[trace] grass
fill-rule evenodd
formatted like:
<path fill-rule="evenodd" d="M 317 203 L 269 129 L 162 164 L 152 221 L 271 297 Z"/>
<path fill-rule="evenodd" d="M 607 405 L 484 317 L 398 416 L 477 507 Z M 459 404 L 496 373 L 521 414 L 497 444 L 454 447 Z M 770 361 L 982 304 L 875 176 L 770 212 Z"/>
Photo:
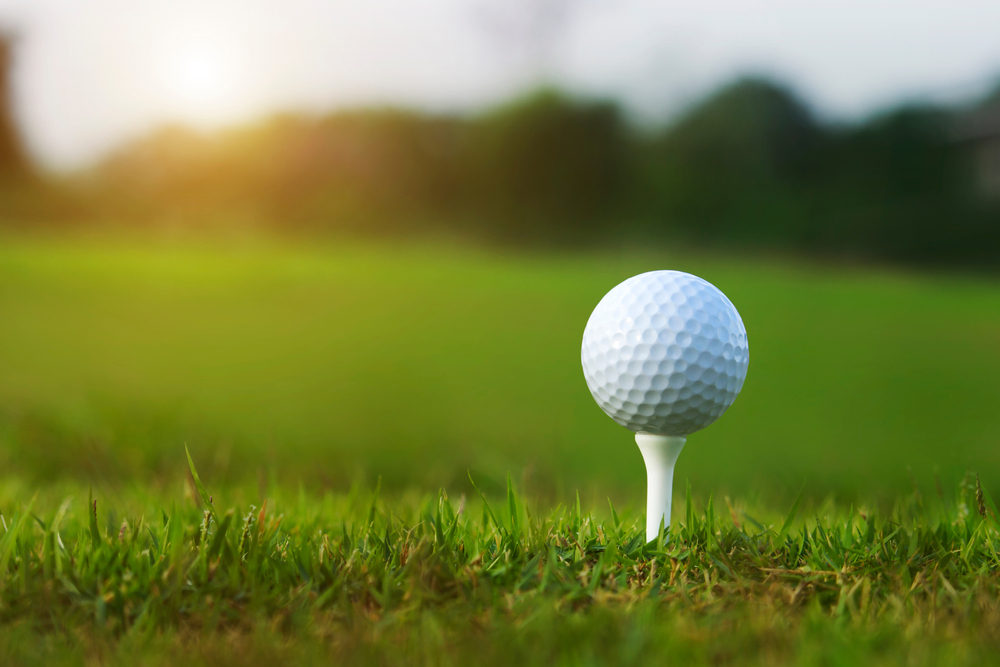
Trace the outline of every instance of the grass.
<path fill-rule="evenodd" d="M 957 484 L 967 469 L 981 470 L 989 487 L 1000 468 L 1000 413 L 993 408 L 1000 400 L 1000 283 L 990 280 L 646 251 L 633 254 L 508 256 L 436 246 L 410 248 L 357 245 L 228 248 L 9 241 L 0 248 L 0 467 L 26 479 L 107 482 L 168 480 L 176 474 L 176 449 L 183 443 L 211 454 L 201 467 L 226 483 L 282 481 L 345 490 L 358 478 L 372 485 L 380 475 L 387 489 L 449 487 L 469 491 L 465 472 L 471 469 L 487 491 L 502 492 L 508 470 L 535 496 L 566 502 L 579 489 L 594 503 L 611 494 L 619 503 L 633 500 L 643 465 L 630 436 L 593 406 L 579 367 L 579 340 L 589 312 L 606 290 L 630 274 L 665 266 L 687 269 L 714 281 L 737 303 L 750 333 L 751 363 L 743 395 L 718 423 L 691 438 L 677 470 L 701 494 L 759 495 L 786 504 L 804 483 L 812 499 L 832 493 L 845 502 L 879 493 L 889 500 L 910 488 L 910 473 L 923 483 Z"/>
<path fill-rule="evenodd" d="M 0 646 L 9 664 L 344 664 L 510 665 L 583 664 L 639 665 L 667 660 L 692 665 L 974 665 L 996 662 L 1000 643 L 1000 527 L 993 502 L 972 477 L 963 481 L 954 500 L 912 492 L 888 512 L 822 505 L 807 513 L 795 502 L 784 516 L 729 501 L 698 508 L 688 492 L 681 518 L 656 540 L 645 544 L 641 516 L 620 515 L 612 505 L 596 515 L 579 504 L 545 510 L 526 501 L 509 482 L 506 498 L 449 498 L 447 494 L 386 498 L 358 487 L 348 494 L 283 498 L 283 490 L 257 504 L 224 505 L 206 490 L 192 464 L 192 485 L 174 497 L 130 494 L 128 511 L 103 507 L 103 499 L 59 502 L 53 489 L 4 513 L 5 530 L 0 541 Z M 0 493 L 5 509 L 24 492 L 8 485 Z"/>
<path fill-rule="evenodd" d="M 1000 526 L 991 496 L 1000 488 L 1000 384 L 1000 283 L 991 278 L 916 275 L 875 269 L 656 252 L 512 256 L 437 245 L 408 248 L 351 244 L 302 247 L 162 245 L 3 239 L 0 262 L 0 663 L 60 665 L 491 664 L 887 665 L 990 664 L 1000 652 Z M 672 529 L 650 545 L 643 542 L 643 464 L 631 437 L 594 406 L 579 369 L 579 339 L 589 311 L 610 286 L 637 272 L 666 266 L 688 270 L 717 283 L 738 306 L 749 330 L 752 360 L 743 395 L 718 423 L 691 438 L 678 464 Z"/>

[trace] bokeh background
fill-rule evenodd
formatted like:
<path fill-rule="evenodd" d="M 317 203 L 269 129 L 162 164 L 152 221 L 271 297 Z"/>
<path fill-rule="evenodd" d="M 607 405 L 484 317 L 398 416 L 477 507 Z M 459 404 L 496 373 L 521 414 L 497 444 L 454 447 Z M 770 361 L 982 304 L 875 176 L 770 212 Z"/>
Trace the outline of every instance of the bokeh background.
<path fill-rule="evenodd" d="M 671 267 L 702 275 L 727 293 L 744 316 L 751 344 L 750 372 L 741 398 L 717 424 L 690 438 L 677 472 L 697 493 L 786 498 L 804 487 L 811 498 L 878 499 L 917 487 L 939 492 L 973 470 L 989 488 L 1000 489 L 1000 107 L 1000 6 L 973 2 L 756 3 L 551 0 L 330 3 L 325 2 L 0 1 L 0 397 L 0 471 L 32 484 L 68 479 L 105 485 L 169 483 L 184 476 L 184 443 L 213 483 L 340 489 L 381 479 L 384 488 L 469 488 L 469 471 L 487 489 L 501 488 L 508 472 L 536 496 L 564 502 L 577 491 L 641 503 L 645 472 L 632 438 L 592 403 L 579 367 L 579 343 L 589 311 L 612 285 L 640 271 Z"/>

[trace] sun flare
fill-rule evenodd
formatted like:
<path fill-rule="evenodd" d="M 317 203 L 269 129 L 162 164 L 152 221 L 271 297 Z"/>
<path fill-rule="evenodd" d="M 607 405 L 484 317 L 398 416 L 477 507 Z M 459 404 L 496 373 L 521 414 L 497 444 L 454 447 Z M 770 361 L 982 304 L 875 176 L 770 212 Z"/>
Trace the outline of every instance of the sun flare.
<path fill-rule="evenodd" d="M 162 67 L 164 90 L 174 111 L 190 120 L 209 120 L 225 114 L 233 103 L 238 86 L 239 70 L 236 54 L 239 52 L 221 38 L 200 37 L 176 40 L 164 54 Z"/>
<path fill-rule="evenodd" d="M 205 51 L 193 51 L 178 58 L 175 75 L 178 92 L 184 93 L 187 97 L 198 98 L 208 98 L 218 93 L 225 80 L 225 68 L 218 55 Z"/>

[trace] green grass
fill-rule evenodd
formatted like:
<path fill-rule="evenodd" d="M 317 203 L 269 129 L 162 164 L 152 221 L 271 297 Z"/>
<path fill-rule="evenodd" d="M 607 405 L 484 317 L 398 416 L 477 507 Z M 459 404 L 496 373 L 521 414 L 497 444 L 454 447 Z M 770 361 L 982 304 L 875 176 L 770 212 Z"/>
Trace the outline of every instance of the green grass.
<path fill-rule="evenodd" d="M 752 360 L 743 395 L 719 422 L 690 438 L 677 472 L 701 494 L 764 495 L 787 503 L 805 481 L 810 498 L 833 493 L 846 502 L 879 493 L 890 499 L 910 487 L 908 468 L 922 483 L 956 484 L 967 469 L 980 470 L 989 489 L 1000 479 L 1000 411 L 1000 281 L 919 275 L 679 253 L 508 256 L 436 246 L 406 248 L 359 245 L 228 249 L 7 241 L 0 250 L 0 467 L 28 479 L 155 480 L 174 475 L 180 445 L 211 454 L 202 466 L 217 479 L 235 482 L 280 480 L 345 490 L 356 479 L 383 478 L 386 488 L 465 488 L 469 468 L 489 491 L 501 490 L 508 470 L 533 493 L 566 502 L 577 489 L 595 501 L 609 494 L 626 503 L 642 489 L 642 462 L 630 436 L 593 405 L 579 369 L 579 340 L 589 312 L 606 290 L 629 275 L 664 266 L 686 269 L 712 280 L 737 303 L 748 328 Z"/>
<path fill-rule="evenodd" d="M 228 246 L 6 240 L 0 255 L 0 664 L 139 665 L 415 664 L 966 665 L 990 664 L 1000 652 L 1000 527 L 990 496 L 1000 490 L 1000 280 L 672 252 L 509 255 L 444 246 Z M 579 340 L 590 310 L 611 286 L 635 273 L 664 266 L 689 270 L 717 283 L 741 310 L 750 336 L 751 364 L 743 395 L 718 423 L 691 437 L 676 471 L 673 530 L 651 544 L 643 544 L 644 471 L 632 438 L 594 406 L 579 369 Z M 188 445 L 201 475 L 188 476 L 184 445 Z"/>
<path fill-rule="evenodd" d="M 242 501 L 229 505 L 194 480 L 184 493 L 131 492 L 124 506 L 109 506 L 102 497 L 60 501 L 55 489 L 8 510 L 28 489 L 0 486 L 6 529 L 0 540 L 0 647 L 7 664 L 197 665 L 350 664 L 462 665 L 641 664 L 673 662 L 689 665 L 978 665 L 996 662 L 1000 643 L 1000 529 L 993 501 L 969 478 L 954 499 L 912 492 L 888 512 L 825 505 L 783 515 L 728 502 L 696 508 L 689 494 L 680 520 L 656 540 L 644 544 L 642 518 L 607 508 L 596 517 L 581 505 L 545 509 L 526 501 L 513 487 L 493 502 L 445 494 L 384 498 L 356 487 L 350 494 L 290 495 L 278 488 L 259 506 Z"/>

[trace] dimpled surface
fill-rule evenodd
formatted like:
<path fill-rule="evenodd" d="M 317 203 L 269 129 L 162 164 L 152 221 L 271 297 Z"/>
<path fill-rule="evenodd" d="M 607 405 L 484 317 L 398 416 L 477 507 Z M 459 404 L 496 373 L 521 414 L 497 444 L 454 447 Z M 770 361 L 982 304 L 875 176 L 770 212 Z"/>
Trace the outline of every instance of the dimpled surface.
<path fill-rule="evenodd" d="M 690 434 L 714 422 L 735 400 L 744 383 L 748 366 L 748 340 L 742 319 L 730 300 L 711 283 L 688 273 L 663 270 L 639 274 L 614 287 L 598 304 L 585 327 L 582 349 L 583 370 L 592 395 L 603 410 L 618 423 L 634 432 L 678 436 Z"/>

